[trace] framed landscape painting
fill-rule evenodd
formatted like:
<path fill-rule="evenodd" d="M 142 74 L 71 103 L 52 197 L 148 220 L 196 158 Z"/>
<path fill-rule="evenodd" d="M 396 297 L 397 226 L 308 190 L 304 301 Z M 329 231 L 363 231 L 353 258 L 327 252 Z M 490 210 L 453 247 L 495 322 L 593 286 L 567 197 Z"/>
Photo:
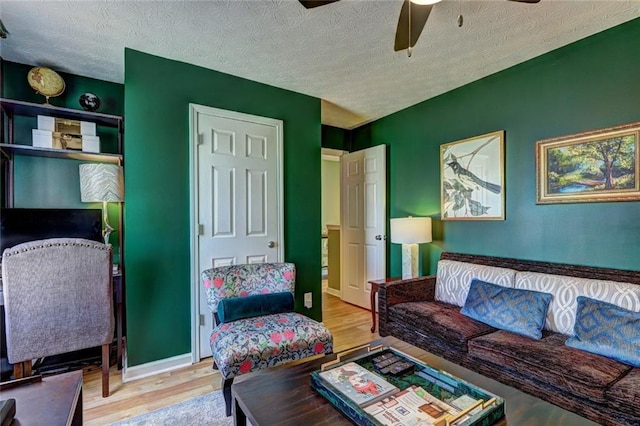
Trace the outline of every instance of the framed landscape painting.
<path fill-rule="evenodd" d="M 640 200 L 640 174 L 639 167 L 640 121 L 629 124 L 539 141 L 536 144 L 536 161 L 537 203 L 563 203 L 625 201 Z"/>
<path fill-rule="evenodd" d="M 504 130 L 490 133 L 441 145 L 440 152 L 441 180 L 441 220 L 504 220 L 505 216 L 504 207 Z"/>

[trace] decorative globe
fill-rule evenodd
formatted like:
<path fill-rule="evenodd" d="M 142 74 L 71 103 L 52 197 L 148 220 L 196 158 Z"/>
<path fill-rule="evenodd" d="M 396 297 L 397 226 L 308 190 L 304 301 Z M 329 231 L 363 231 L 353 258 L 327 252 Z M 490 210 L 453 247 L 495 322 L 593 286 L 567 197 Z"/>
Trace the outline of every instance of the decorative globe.
<path fill-rule="evenodd" d="M 100 107 L 101 103 L 99 98 L 95 94 L 87 92 L 81 95 L 79 99 L 79 104 L 83 109 L 91 112 L 95 111 Z"/>
<path fill-rule="evenodd" d="M 44 67 L 34 67 L 29 72 L 27 76 L 28 83 L 36 92 L 45 96 L 46 98 L 46 104 L 49 104 L 49 98 L 57 96 L 64 92 L 65 88 L 65 83 L 61 76 L 51 69 Z"/>

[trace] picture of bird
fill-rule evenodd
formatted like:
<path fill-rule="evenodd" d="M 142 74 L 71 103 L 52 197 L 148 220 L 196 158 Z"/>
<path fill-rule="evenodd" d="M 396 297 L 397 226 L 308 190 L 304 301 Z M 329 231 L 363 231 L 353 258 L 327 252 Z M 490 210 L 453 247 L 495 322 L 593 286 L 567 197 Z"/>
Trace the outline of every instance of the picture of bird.
<path fill-rule="evenodd" d="M 503 160 L 502 150 L 504 135 L 503 130 L 463 140 L 441 145 L 441 186 L 442 196 L 441 203 L 443 220 L 476 219 L 504 220 L 504 186 L 503 173 L 500 164 Z"/>
<path fill-rule="evenodd" d="M 464 182 L 470 184 L 474 184 L 483 188 L 493 193 L 498 194 L 501 192 L 501 186 L 496 184 L 485 181 L 481 179 L 474 174 L 463 167 L 455 160 L 450 162 L 446 164 L 452 168 L 453 172 Z"/>

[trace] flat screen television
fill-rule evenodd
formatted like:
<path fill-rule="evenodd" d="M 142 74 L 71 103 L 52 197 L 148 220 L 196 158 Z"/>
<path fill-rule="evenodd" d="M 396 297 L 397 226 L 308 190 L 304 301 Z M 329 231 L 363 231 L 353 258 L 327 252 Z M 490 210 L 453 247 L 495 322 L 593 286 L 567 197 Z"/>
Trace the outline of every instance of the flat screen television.
<path fill-rule="evenodd" d="M 45 209 L 23 208 L 1 208 L 0 213 L 0 254 L 6 249 L 25 242 L 44 239 L 69 237 L 74 238 L 82 238 L 102 242 L 102 213 L 100 209 Z"/>

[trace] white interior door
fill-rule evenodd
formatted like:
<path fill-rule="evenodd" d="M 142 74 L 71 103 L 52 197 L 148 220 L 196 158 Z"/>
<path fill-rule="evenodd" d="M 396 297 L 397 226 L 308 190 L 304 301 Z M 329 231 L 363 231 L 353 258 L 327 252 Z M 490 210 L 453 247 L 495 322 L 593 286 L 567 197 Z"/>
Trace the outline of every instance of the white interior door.
<path fill-rule="evenodd" d="M 371 148 L 343 155 L 341 159 L 341 292 L 343 301 L 370 309 L 370 285 L 367 281 L 384 278 L 386 274 L 386 162 L 386 145 L 380 145 Z"/>
<path fill-rule="evenodd" d="M 193 156 L 192 160 L 194 184 L 192 192 L 193 200 L 192 218 L 195 232 L 193 244 L 195 264 L 193 268 L 197 315 L 194 319 L 198 331 L 196 360 L 212 355 L 208 338 L 213 328 L 213 315 L 207 307 L 204 289 L 200 281 L 200 272 L 212 267 L 239 264 L 274 262 L 283 261 L 282 180 L 281 160 L 282 156 L 282 121 L 205 107 L 192 105 L 192 132 Z"/>

